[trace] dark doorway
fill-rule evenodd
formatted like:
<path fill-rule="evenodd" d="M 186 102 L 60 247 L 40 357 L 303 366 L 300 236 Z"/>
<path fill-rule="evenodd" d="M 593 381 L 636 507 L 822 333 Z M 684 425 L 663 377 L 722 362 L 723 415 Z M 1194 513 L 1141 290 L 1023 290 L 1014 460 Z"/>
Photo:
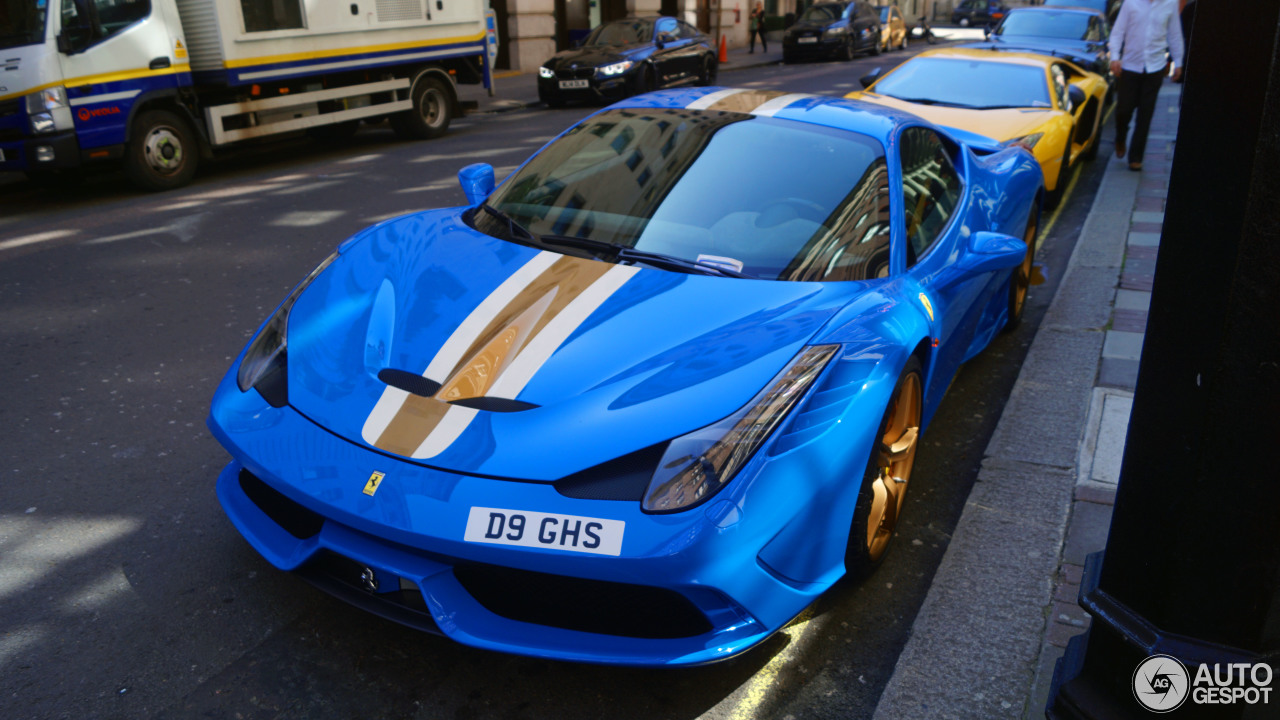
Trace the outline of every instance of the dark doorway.
<path fill-rule="evenodd" d="M 660 10 L 660 14 L 664 16 L 678 16 L 678 4 L 677 0 L 661 0 Z"/>
<path fill-rule="evenodd" d="M 708 34 L 712 32 L 711 21 L 711 15 L 710 0 L 697 0 L 696 13 L 696 27 L 701 31 Z"/>
<path fill-rule="evenodd" d="M 509 48 L 509 38 L 507 0 L 491 0 L 491 6 L 494 10 L 498 39 L 498 49 L 493 69 L 510 69 Z"/>
<path fill-rule="evenodd" d="M 627 17 L 626 0 L 598 0 L 601 4 L 601 21 L 602 23 Z"/>

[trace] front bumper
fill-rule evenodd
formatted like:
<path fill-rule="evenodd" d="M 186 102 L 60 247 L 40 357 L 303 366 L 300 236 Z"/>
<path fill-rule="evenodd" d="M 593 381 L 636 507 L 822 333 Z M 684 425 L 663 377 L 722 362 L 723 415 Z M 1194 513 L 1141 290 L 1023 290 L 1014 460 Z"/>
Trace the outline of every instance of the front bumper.
<path fill-rule="evenodd" d="M 598 78 L 594 73 L 588 77 L 560 78 L 538 78 L 539 99 L 545 103 L 549 100 L 556 102 L 588 102 L 592 103 L 613 102 L 626 98 L 634 92 L 635 79 L 633 71 L 609 78 Z M 586 80 L 587 88 L 562 88 L 560 84 L 562 80 Z"/>
<path fill-rule="evenodd" d="M 811 458 L 792 454 L 753 460 L 737 480 L 706 504 L 669 515 L 645 515 L 634 501 L 566 499 L 552 485 L 468 476 L 411 464 L 335 437 L 289 407 L 273 409 L 254 391 L 240 393 L 232 369 L 216 393 L 208 426 L 235 458 L 218 477 L 217 494 L 232 523 L 266 559 L 281 570 L 296 571 L 327 591 L 379 615 L 477 647 L 550 659 L 625 665 L 697 665 L 722 660 L 750 648 L 786 624 L 843 574 L 843 567 L 828 570 L 813 582 L 797 582 L 774 572 L 762 558 L 792 552 L 787 542 L 776 543 L 797 517 L 817 505 L 797 478 L 813 476 Z M 504 546 L 464 541 L 469 510 L 477 506 L 603 518 L 627 523 L 620 556 L 612 557 L 548 549 Z M 386 478 L 373 497 L 362 492 L 372 471 L 384 472 Z M 760 484 L 761 464 L 790 481 Z M 748 477 L 755 486 L 750 507 L 743 498 Z M 564 613 L 546 607 L 546 597 L 558 597 Z M 819 532 L 811 522 L 799 523 L 808 538 Z M 375 590 L 361 576 L 376 577 Z"/>
<path fill-rule="evenodd" d="M 81 166 L 81 154 L 78 141 L 74 131 L 54 134 L 16 139 L 0 140 L 0 171 L 27 171 L 60 170 Z M 53 159 L 47 160 L 38 159 L 51 155 Z"/>

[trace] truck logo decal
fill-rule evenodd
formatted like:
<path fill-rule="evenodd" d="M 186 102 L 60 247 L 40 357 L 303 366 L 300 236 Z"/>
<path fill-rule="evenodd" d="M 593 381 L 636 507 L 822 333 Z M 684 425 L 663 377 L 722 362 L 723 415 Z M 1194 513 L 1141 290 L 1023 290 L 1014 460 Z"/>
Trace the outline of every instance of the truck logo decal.
<path fill-rule="evenodd" d="M 78 112 L 78 119 L 83 122 L 87 122 L 91 119 L 104 116 L 121 114 L 121 109 L 117 106 L 108 106 L 108 107 L 92 109 L 86 108 L 81 108 Z"/>

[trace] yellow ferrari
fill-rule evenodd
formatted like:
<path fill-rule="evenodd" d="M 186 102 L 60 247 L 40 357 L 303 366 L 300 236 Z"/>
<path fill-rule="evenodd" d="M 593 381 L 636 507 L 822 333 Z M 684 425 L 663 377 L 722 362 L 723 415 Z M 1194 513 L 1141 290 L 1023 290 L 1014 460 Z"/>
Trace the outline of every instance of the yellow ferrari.
<path fill-rule="evenodd" d="M 881 77 L 879 69 L 861 79 L 865 89 L 846 96 L 910 112 L 935 123 L 986 136 L 1005 145 L 1021 145 L 1032 151 L 1042 169 L 1050 208 L 1059 203 L 1072 165 L 1080 159 L 1092 159 L 1097 153 L 1107 84 L 1104 78 L 1061 58 L 1027 53 L 956 48 L 923 51 Z"/>

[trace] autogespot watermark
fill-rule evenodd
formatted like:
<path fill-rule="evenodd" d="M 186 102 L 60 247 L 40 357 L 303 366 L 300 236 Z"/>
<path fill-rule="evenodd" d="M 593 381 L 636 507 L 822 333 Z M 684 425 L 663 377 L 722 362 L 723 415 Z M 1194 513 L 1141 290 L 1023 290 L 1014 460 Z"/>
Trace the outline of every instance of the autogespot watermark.
<path fill-rule="evenodd" d="M 1137 701 L 1146 709 L 1156 713 L 1172 712 L 1189 700 L 1196 705 L 1268 704 L 1271 700 L 1273 669 L 1267 664 L 1234 663 L 1226 664 L 1200 665 L 1193 676 L 1180 661 L 1170 655 L 1154 655 L 1141 662 L 1135 670 L 1132 680 L 1132 690 Z"/>

